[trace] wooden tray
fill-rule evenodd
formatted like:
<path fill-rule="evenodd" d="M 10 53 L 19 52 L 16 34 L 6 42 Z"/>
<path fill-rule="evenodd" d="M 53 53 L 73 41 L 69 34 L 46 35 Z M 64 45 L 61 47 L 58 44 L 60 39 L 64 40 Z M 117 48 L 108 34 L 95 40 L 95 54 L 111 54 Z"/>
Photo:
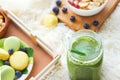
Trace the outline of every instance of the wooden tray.
<path fill-rule="evenodd" d="M 107 18 L 108 18 L 115 8 L 119 2 L 120 0 L 109 0 L 109 1 L 105 8 L 99 13 L 93 16 L 85 17 L 76 15 L 75 13 L 70 10 L 65 1 L 67 0 L 62 0 L 62 4 L 60 8 L 59 6 L 59 11 L 60 11 L 58 15 L 57 15 L 60 21 L 65 23 L 69 28 L 76 31 L 82 29 L 84 29 L 83 25 L 85 24 L 83 23 L 88 23 L 90 26 L 89 30 L 90 29 L 96 31 L 100 30 L 99 29 Z M 98 20 L 99 21 L 99 25 L 96 27 L 93 25 L 92 24 L 94 20 Z M 61 9 L 63 8 L 61 7 L 67 7 L 68 8 L 68 12 L 64 14 Z M 76 21 L 75 22 L 71 22 L 69 18 L 71 17 L 69 16 L 75 16 L 76 17 Z"/>
<path fill-rule="evenodd" d="M 49 48 L 41 39 L 36 37 L 35 34 L 31 34 L 33 33 L 29 31 L 22 21 L 21 21 L 10 11 L 6 9 L 5 10 L 7 15 L 10 19 L 10 23 L 9 24 L 8 29 L 4 37 L 15 36 L 16 36 L 22 40 L 26 43 L 32 48 L 34 49 L 34 53 L 33 58 L 34 58 L 34 62 L 32 70 L 30 74 L 25 80 L 30 80 L 30 78 L 37 80 L 42 78 L 49 70 L 50 68 L 51 70 L 54 65 L 55 67 L 55 65 L 59 59 L 61 57 L 56 54 L 58 53 L 56 53 Z"/>

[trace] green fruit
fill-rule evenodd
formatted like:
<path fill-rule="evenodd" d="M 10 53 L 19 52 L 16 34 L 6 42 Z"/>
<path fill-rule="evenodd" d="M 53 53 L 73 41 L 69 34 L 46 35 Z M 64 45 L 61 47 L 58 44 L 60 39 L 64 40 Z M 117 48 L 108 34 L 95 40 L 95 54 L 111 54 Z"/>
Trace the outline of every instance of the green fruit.
<path fill-rule="evenodd" d="M 1 66 L 0 68 L 1 80 L 14 80 L 15 74 L 15 72 L 13 68 L 9 66 L 5 65 Z"/>
<path fill-rule="evenodd" d="M 0 48 L 3 48 L 4 47 L 4 43 L 5 37 L 4 39 L 0 39 Z"/>
<path fill-rule="evenodd" d="M 6 38 L 4 42 L 4 49 L 7 51 L 11 48 L 15 51 L 19 50 L 20 46 L 20 41 L 17 37 L 13 36 Z"/>
<path fill-rule="evenodd" d="M 20 46 L 23 47 L 29 47 L 26 43 L 20 40 Z"/>
<path fill-rule="evenodd" d="M 3 64 L 3 60 L 0 60 L 0 66 L 4 65 Z"/>
<path fill-rule="evenodd" d="M 0 49 L 0 59 L 3 60 L 8 60 L 9 58 L 9 53 L 5 50 L 1 48 Z"/>

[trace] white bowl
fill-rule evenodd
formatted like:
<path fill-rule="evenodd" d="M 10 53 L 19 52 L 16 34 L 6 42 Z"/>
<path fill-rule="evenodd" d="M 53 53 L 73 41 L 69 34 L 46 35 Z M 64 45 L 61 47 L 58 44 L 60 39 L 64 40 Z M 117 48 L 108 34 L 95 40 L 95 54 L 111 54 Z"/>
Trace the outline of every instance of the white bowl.
<path fill-rule="evenodd" d="M 100 6 L 96 8 L 88 10 L 80 9 L 76 8 L 69 3 L 68 0 L 66 0 L 67 5 L 69 6 L 70 10 L 77 14 L 81 16 L 91 16 L 96 14 L 103 10 L 106 5 L 107 5 L 108 1 L 109 0 L 105 0 L 105 2 Z"/>

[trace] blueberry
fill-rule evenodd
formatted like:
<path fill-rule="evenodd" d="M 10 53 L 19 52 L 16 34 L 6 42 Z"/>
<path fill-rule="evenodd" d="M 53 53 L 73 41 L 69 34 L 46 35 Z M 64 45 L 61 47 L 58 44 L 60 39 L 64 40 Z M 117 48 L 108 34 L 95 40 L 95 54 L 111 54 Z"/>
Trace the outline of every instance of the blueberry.
<path fill-rule="evenodd" d="M 10 55 L 13 54 L 14 51 L 11 47 L 8 51 L 8 52 Z"/>
<path fill-rule="evenodd" d="M 57 6 L 61 6 L 61 2 L 62 4 L 61 0 L 56 0 L 56 4 Z"/>
<path fill-rule="evenodd" d="M 18 70 L 16 70 L 15 73 L 15 80 L 22 76 L 22 72 Z"/>
<path fill-rule="evenodd" d="M 100 25 L 99 24 L 99 23 L 96 19 L 94 22 L 93 20 L 93 25 L 96 26 Z"/>
<path fill-rule="evenodd" d="M 21 47 L 20 49 L 21 51 L 26 52 L 26 48 L 25 47 Z"/>
<path fill-rule="evenodd" d="M 6 65 L 10 65 L 9 61 L 4 61 L 3 64 Z"/>
<path fill-rule="evenodd" d="M 89 24 L 86 23 L 82 26 L 86 29 L 90 28 L 89 27 Z"/>
<path fill-rule="evenodd" d="M 59 13 L 59 9 L 56 7 L 55 7 L 52 9 L 55 14 L 57 15 Z"/>
<path fill-rule="evenodd" d="M 67 8 L 65 7 L 63 7 L 62 10 L 63 13 L 66 13 L 67 12 Z"/>
<path fill-rule="evenodd" d="M 73 16 L 71 16 L 70 19 L 70 21 L 74 22 L 75 21 L 75 17 Z"/>

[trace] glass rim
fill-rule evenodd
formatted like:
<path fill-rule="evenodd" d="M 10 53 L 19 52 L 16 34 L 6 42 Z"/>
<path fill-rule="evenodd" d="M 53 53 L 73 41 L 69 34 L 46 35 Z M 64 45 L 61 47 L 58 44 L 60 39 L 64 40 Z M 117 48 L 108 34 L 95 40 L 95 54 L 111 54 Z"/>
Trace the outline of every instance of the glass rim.
<path fill-rule="evenodd" d="M 72 55 L 72 53 L 68 50 L 69 55 L 73 60 L 76 60 L 74 62 L 76 61 L 76 63 L 82 63 L 84 66 L 85 64 L 91 64 L 92 62 L 94 62 L 94 64 L 97 63 L 100 60 L 103 53 L 103 50 L 102 50 L 102 41 L 101 41 L 100 37 L 98 37 L 98 34 L 95 32 L 91 30 L 80 30 L 74 33 L 74 32 L 72 36 L 75 36 L 76 34 L 78 35 L 78 34 L 80 34 L 79 36 L 77 36 L 77 37 L 73 38 L 70 40 L 70 44 L 69 47 L 71 49 L 72 45 L 76 39 L 83 36 L 89 36 L 92 37 L 97 40 L 96 41 L 98 42 L 99 45 L 99 48 L 98 49 L 99 49 L 99 54 L 96 57 L 90 60 L 87 61 L 83 61 L 83 60 L 80 61 L 79 59 L 76 59 L 76 57 Z M 90 36 L 90 34 L 87 33 L 93 33 L 91 34 L 92 36 Z M 95 36 L 93 37 L 93 35 Z M 81 34 L 80 33 L 81 33 Z M 84 34 L 84 35 L 83 35 Z M 81 64 L 80 65 L 81 65 Z"/>

